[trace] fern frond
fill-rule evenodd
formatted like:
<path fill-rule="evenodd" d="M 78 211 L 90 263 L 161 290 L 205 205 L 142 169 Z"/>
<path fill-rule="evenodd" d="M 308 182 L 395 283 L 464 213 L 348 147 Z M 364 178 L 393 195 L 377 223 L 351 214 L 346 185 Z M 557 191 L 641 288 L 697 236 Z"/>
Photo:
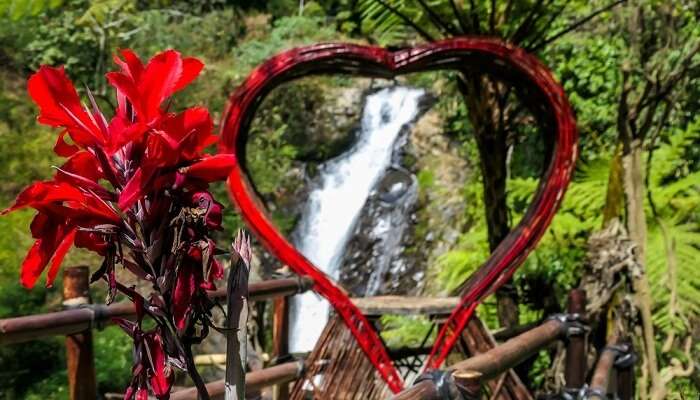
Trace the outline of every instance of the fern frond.
<path fill-rule="evenodd" d="M 669 238 L 675 242 L 675 254 L 677 266 L 675 282 L 671 281 L 668 260 L 668 254 L 664 240 L 663 233 L 658 223 L 653 223 L 649 226 L 647 242 L 647 273 L 652 284 L 652 292 L 654 303 L 654 322 L 662 331 L 688 329 L 686 321 L 692 316 L 700 315 L 700 275 L 696 270 L 697 261 L 700 257 L 700 227 L 694 223 L 684 223 L 677 220 L 662 220 L 666 227 Z M 670 314 L 672 285 L 676 285 L 675 314 Z"/>
<path fill-rule="evenodd" d="M 381 45 L 395 44 L 405 42 L 407 38 L 416 33 L 392 8 L 405 16 L 415 23 L 419 23 L 423 16 L 420 10 L 408 0 L 359 0 L 357 4 L 363 31 L 374 36 Z"/>

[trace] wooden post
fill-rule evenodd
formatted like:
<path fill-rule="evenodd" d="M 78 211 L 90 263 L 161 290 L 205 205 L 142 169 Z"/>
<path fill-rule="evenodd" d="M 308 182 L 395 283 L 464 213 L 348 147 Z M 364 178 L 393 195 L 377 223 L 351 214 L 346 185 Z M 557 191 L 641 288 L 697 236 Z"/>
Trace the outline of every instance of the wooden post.
<path fill-rule="evenodd" d="M 634 366 L 630 365 L 622 368 L 617 369 L 617 395 L 620 400 L 633 400 L 635 393 L 635 379 Z"/>
<path fill-rule="evenodd" d="M 66 336 L 66 351 L 67 371 L 69 387 L 69 399 L 74 400 L 92 400 L 96 398 L 97 394 L 92 337 L 91 329 L 89 328 L 81 332 Z M 91 302 L 89 291 L 89 268 L 85 266 L 78 266 L 64 269 L 63 280 L 63 289 L 64 307 L 69 308 L 77 307 Z"/>
<path fill-rule="evenodd" d="M 582 331 L 571 335 L 570 334 L 566 350 L 565 365 L 565 375 L 566 391 L 573 394 L 578 393 L 585 383 L 586 372 L 586 333 Z M 573 316 L 581 317 L 585 314 L 586 298 L 586 294 L 584 290 L 580 289 L 572 289 L 568 296 L 568 313 Z"/>
<path fill-rule="evenodd" d="M 273 349 L 274 355 L 278 362 L 289 355 L 289 297 L 280 297 L 274 299 L 273 330 Z M 289 383 L 283 383 L 274 387 L 273 392 L 273 400 L 287 400 L 289 397 Z"/>
<path fill-rule="evenodd" d="M 635 397 L 635 374 L 634 367 L 637 360 L 637 357 L 634 351 L 633 344 L 630 338 L 626 337 L 619 344 L 620 353 L 614 364 L 616 373 L 616 387 L 615 387 L 617 395 L 620 400 L 633 400 Z"/>

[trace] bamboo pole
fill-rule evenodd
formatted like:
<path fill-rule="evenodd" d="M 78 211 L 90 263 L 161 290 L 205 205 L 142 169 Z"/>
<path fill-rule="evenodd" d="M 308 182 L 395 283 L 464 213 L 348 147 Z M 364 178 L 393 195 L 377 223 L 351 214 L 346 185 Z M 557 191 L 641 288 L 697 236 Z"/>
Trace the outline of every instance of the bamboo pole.
<path fill-rule="evenodd" d="M 585 399 L 607 399 L 609 393 L 617 392 L 619 398 L 623 400 L 633 399 L 634 393 L 634 365 L 636 358 L 632 346 L 627 342 L 621 341 L 618 337 L 614 336 L 608 340 L 608 344 L 600 353 L 589 387 L 586 392 Z M 614 375 L 616 378 L 612 386 Z"/>
<path fill-rule="evenodd" d="M 487 352 L 479 354 L 466 360 L 457 363 L 450 367 L 450 371 L 477 371 L 481 373 L 483 379 L 490 379 L 515 366 L 551 343 L 565 336 L 569 325 L 564 319 L 551 319 L 541 325 L 511 339 Z"/>
<path fill-rule="evenodd" d="M 69 387 L 69 399 L 74 400 L 92 400 L 96 398 L 97 391 L 93 348 L 92 333 L 89 328 L 65 337 L 67 372 Z M 89 268 L 84 266 L 65 268 L 63 276 L 63 303 L 65 307 L 77 307 L 89 304 L 91 300 L 89 292 Z"/>
<path fill-rule="evenodd" d="M 585 398 L 591 400 L 602 400 L 607 399 L 607 394 L 609 390 L 611 373 L 616 359 L 618 355 L 618 351 L 610 346 L 606 346 L 601 353 L 599 357 Z"/>
<path fill-rule="evenodd" d="M 133 318 L 136 314 L 134 305 L 130 302 L 122 302 L 109 305 L 87 305 L 83 307 L 56 312 L 3 319 L 0 319 L 0 345 L 26 342 L 45 337 L 59 335 L 70 335 L 105 324 L 110 323 L 112 318 L 118 317 L 125 318 Z M 304 277 L 273 280 L 251 283 L 249 287 L 250 301 L 258 301 L 305 292 L 312 286 L 312 280 Z M 225 299 L 226 295 L 221 295 L 221 290 L 209 292 L 210 298 L 218 300 Z"/>
<path fill-rule="evenodd" d="M 627 365 L 617 367 L 617 395 L 620 400 L 633 400 L 635 396 L 635 383 L 634 360 L 633 360 Z M 631 343 L 626 344 L 631 352 Z"/>
<path fill-rule="evenodd" d="M 247 392 L 252 392 L 262 388 L 278 384 L 290 382 L 302 376 L 304 365 L 303 361 L 293 361 L 256 371 L 250 372 L 245 375 L 245 384 Z M 220 400 L 224 399 L 225 393 L 225 380 L 220 380 L 206 384 L 211 400 Z M 197 400 L 198 395 L 196 388 L 192 387 L 172 393 L 170 397 L 171 400 Z"/>

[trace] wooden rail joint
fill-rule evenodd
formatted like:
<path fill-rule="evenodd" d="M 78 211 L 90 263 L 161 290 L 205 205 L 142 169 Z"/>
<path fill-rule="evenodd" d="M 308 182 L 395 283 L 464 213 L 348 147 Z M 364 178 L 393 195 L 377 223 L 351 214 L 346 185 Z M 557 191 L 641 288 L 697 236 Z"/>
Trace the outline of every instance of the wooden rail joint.
<path fill-rule="evenodd" d="M 553 320 L 561 322 L 563 327 L 563 336 L 560 338 L 567 341 L 572 338 L 585 336 L 590 332 L 590 328 L 582 314 L 578 313 L 561 313 L 552 315 L 545 319 L 545 322 Z"/>
<path fill-rule="evenodd" d="M 446 400 L 476 400 L 480 397 L 481 381 L 481 373 L 474 371 L 455 371 L 433 370 L 423 374 L 416 379 L 416 384 L 427 380 L 431 381 L 434 386 L 439 398 Z"/>
<path fill-rule="evenodd" d="M 393 397 L 393 400 L 476 400 L 480 398 L 481 392 L 481 381 L 482 375 L 479 371 L 432 370 L 424 373 L 417 378 L 412 386 Z"/>

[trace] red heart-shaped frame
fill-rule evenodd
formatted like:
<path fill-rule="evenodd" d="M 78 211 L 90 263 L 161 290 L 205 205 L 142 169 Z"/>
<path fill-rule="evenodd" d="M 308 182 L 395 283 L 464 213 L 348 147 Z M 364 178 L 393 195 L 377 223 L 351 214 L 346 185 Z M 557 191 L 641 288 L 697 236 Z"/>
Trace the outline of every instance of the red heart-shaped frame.
<path fill-rule="evenodd" d="M 236 154 L 238 160 L 228 180 L 231 197 L 250 228 L 267 248 L 280 260 L 300 275 L 311 277 L 315 283 L 313 289 L 328 300 L 349 328 L 363 350 L 393 392 L 401 391 L 403 383 L 376 331 L 340 287 L 302 255 L 275 227 L 267 216 L 249 181 L 245 165 L 245 149 L 249 128 L 255 112 L 262 99 L 274 88 L 283 83 L 303 76 L 319 74 L 349 74 L 371 77 L 391 78 L 403 74 L 440 69 L 473 70 L 494 75 L 514 85 L 535 116 L 551 144 L 552 153 L 546 173 L 526 214 L 516 228 L 510 232 L 485 263 L 468 281 L 462 291 L 462 300 L 439 333 L 425 368 L 438 368 L 445 359 L 480 301 L 504 283 L 532 250 L 548 226 L 559 205 L 572 174 L 576 157 L 577 134 L 573 112 L 562 89 L 545 66 L 523 50 L 493 39 L 464 37 L 451 39 L 393 52 L 383 48 L 348 44 L 322 44 L 289 50 L 271 58 L 256 68 L 231 97 L 222 119 L 220 152 Z"/>

